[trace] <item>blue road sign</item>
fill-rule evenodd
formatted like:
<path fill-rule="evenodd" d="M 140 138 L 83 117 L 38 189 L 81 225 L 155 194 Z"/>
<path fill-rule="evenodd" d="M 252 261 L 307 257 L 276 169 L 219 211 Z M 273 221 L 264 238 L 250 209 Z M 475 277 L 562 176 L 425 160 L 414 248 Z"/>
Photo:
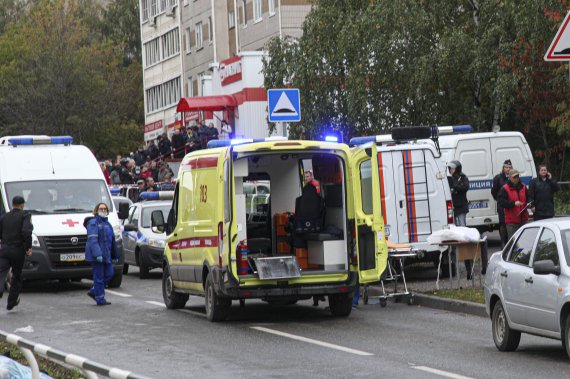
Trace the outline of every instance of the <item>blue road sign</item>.
<path fill-rule="evenodd" d="M 298 122 L 301 120 L 300 97 L 299 89 L 269 89 L 267 94 L 268 100 L 268 104 L 269 122 Z"/>

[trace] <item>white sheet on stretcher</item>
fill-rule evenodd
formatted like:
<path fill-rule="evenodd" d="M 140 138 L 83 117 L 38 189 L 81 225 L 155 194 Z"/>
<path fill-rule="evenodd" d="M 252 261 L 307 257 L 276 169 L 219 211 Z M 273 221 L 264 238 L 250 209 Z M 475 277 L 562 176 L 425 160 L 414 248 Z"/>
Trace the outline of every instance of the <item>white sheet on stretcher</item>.
<path fill-rule="evenodd" d="M 441 244 L 445 242 L 453 241 L 462 242 L 480 242 L 480 235 L 479 231 L 475 228 L 461 227 L 450 225 L 450 229 L 445 229 L 439 230 L 433 233 L 427 238 L 427 242 L 434 245 Z"/>

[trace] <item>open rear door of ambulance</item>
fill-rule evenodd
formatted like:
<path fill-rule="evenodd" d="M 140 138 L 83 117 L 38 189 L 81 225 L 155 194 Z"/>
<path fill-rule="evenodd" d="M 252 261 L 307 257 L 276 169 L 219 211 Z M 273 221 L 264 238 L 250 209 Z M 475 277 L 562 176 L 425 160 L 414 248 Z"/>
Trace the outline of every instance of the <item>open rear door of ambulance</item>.
<path fill-rule="evenodd" d="M 356 169 L 357 177 L 354 184 L 355 191 L 361 195 L 356 194 L 355 198 L 360 198 L 361 202 L 355 201 L 356 221 L 356 232 L 358 255 L 358 262 L 359 282 L 363 284 L 377 282 L 387 265 L 387 246 L 384 237 L 384 223 L 381 210 L 381 197 L 377 145 L 372 145 L 370 155 L 364 153 L 356 155 Z"/>

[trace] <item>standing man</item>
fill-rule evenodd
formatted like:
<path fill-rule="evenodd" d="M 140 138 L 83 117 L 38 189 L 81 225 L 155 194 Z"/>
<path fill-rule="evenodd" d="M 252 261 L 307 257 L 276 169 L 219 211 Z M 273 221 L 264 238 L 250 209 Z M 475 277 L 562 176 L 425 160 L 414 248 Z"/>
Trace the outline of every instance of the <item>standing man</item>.
<path fill-rule="evenodd" d="M 466 175 L 462 171 L 462 166 L 460 162 L 454 159 L 447 164 L 450 176 L 448 176 L 449 187 L 451 191 L 455 225 L 458 226 L 466 226 L 466 216 L 469 211 L 467 196 L 467 192 L 469 189 L 469 181 Z M 471 280 L 472 264 L 472 260 L 465 260 L 465 266 L 467 273 L 467 279 Z"/>
<path fill-rule="evenodd" d="M 496 175 L 493 180 L 493 185 L 491 191 L 493 197 L 497 203 L 497 211 L 499 222 L 499 231 L 501 242 L 503 249 L 508 240 L 508 235 L 505 222 L 504 210 L 502 206 L 498 203 L 498 195 L 499 191 L 508 181 L 508 176 L 512 166 L 511 160 L 509 159 L 504 161 L 501 173 Z"/>
<path fill-rule="evenodd" d="M 555 214 L 554 209 L 554 201 L 553 199 L 554 193 L 558 191 L 560 187 L 556 180 L 553 178 L 546 165 L 542 164 L 538 166 L 539 175 L 531 181 L 528 193 L 528 200 L 533 203 L 532 206 L 533 216 L 535 221 L 554 217 Z"/>
<path fill-rule="evenodd" d="M 509 180 L 501 189 L 498 194 L 499 202 L 504 209 L 506 228 L 507 228 L 508 238 L 511 238 L 514 233 L 528 220 L 528 213 L 526 209 L 527 201 L 527 189 L 525 185 L 520 182 L 519 173 L 517 169 L 510 169 Z"/>
<path fill-rule="evenodd" d="M 12 200 L 12 210 L 0 218 L 0 239 L 2 243 L 0 250 L 0 298 L 2 297 L 4 289 L 4 285 L 8 271 L 12 267 L 12 277 L 10 291 L 7 303 L 7 310 L 11 310 L 20 303 L 19 295 L 22 285 L 22 272 L 25 256 L 31 256 L 32 252 L 32 236 L 33 226 L 31 222 L 31 214 L 23 211 L 25 201 L 23 197 L 19 196 L 15 196 Z"/>

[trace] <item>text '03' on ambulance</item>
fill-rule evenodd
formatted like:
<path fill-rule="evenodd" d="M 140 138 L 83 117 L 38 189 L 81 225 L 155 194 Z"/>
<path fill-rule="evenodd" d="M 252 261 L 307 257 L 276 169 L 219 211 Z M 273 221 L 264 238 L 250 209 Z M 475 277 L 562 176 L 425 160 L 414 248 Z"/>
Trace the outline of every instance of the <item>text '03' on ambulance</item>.
<path fill-rule="evenodd" d="M 83 224 L 85 218 L 92 215 L 92 211 L 98 203 L 105 203 L 109 208 L 109 221 L 114 229 L 118 249 L 122 250 L 121 237 L 119 223 L 107 184 L 97 160 L 87 147 L 79 145 L 72 145 L 72 137 L 27 136 L 0 137 L 0 191 L 1 195 L 0 212 L 4 213 L 11 209 L 11 199 L 15 196 L 23 196 L 26 202 L 25 210 L 31 212 L 34 229 L 32 239 L 32 255 L 25 260 L 23 271 L 23 279 L 71 279 L 92 278 L 91 265 L 85 261 L 86 229 Z M 120 286 L 122 278 L 122 261 L 115 266 L 115 275 L 109 284 L 110 288 Z"/>
<path fill-rule="evenodd" d="M 353 157 L 347 145 L 329 142 L 282 140 L 274 137 L 258 141 L 211 141 L 208 149 L 190 153 L 182 161 L 175 191 L 172 210 L 166 223 L 160 211 L 152 214 L 152 226 L 167 229 L 167 242 L 163 272 L 163 295 L 166 306 L 171 309 L 184 307 L 190 295 L 205 296 L 207 318 L 213 322 L 227 318 L 233 300 L 239 300 L 242 305 L 246 299 L 260 298 L 268 302 L 291 303 L 312 297 L 317 301 L 327 295 L 331 313 L 336 316 L 347 316 L 351 313 L 353 296 L 358 285 L 378 281 L 387 264 L 387 251 L 381 216 L 380 199 L 371 195 L 379 191 L 378 177 L 370 176 L 370 170 L 377 170 L 377 164 L 364 149 L 361 155 Z M 360 180 L 362 175 L 368 175 L 369 180 Z"/>
<path fill-rule="evenodd" d="M 380 198 L 383 218 L 387 237 L 392 243 L 409 244 L 418 252 L 418 260 L 439 263 L 440 253 L 446 251 L 445 247 L 427 244 L 427 239 L 432 233 L 454 223 L 451 196 L 445 166 L 441 160 L 437 145 L 431 137 L 446 129 L 439 127 L 404 127 L 402 128 L 392 128 L 392 134 L 352 138 L 350 142 L 354 154 L 361 154 L 360 151 L 367 146 L 375 145 L 377 149 L 376 158 L 379 170 L 374 170 L 367 174 L 377 176 L 380 184 L 380 191 L 373 196 Z M 466 128 L 454 127 L 455 132 L 465 131 Z M 444 253 L 442 264 L 449 258 Z M 447 263 L 441 266 L 447 268 Z"/>

